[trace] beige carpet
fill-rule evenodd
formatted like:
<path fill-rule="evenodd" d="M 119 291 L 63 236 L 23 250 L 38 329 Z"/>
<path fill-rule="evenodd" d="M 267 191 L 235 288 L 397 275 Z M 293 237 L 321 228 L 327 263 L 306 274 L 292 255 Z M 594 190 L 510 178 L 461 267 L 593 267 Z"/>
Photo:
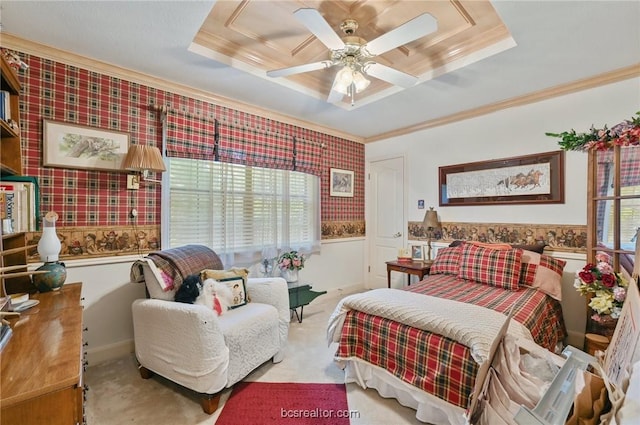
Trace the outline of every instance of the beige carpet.
<path fill-rule="evenodd" d="M 130 356 L 99 365 L 89 367 L 85 375 L 86 382 L 90 389 L 87 394 L 87 423 L 91 425 L 151 424 L 156 425 L 213 425 L 221 410 L 220 406 L 212 416 L 203 413 L 196 395 L 160 377 L 144 380 L 139 376 L 134 354 Z M 285 359 L 279 364 L 265 363 L 245 379 L 251 381 L 276 382 L 337 383 L 344 382 L 343 372 L 331 360 L 336 346 L 327 347 L 325 340 L 326 326 L 329 316 L 337 303 L 345 294 L 335 292 L 321 296 L 305 307 L 302 324 L 293 318 L 290 326 L 289 343 Z M 380 425 L 421 424 L 415 417 L 415 411 L 402 406 L 394 399 L 384 399 L 373 389 L 364 390 L 355 384 L 347 384 L 347 397 L 350 410 L 357 410 L 361 417 L 351 420 L 352 425 Z M 221 407 L 228 397 L 229 389 L 222 396 Z"/>

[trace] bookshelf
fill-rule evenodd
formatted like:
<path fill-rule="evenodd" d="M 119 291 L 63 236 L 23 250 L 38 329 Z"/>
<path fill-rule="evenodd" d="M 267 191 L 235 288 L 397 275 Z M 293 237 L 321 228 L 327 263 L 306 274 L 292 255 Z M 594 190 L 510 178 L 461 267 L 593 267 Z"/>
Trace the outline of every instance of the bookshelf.
<path fill-rule="evenodd" d="M 0 89 L 8 91 L 10 95 L 10 103 L 11 119 L 16 123 L 17 127 L 4 120 L 0 120 L 0 138 L 1 142 L 0 151 L 0 171 L 2 175 L 22 175 L 22 169 L 21 141 L 20 132 L 20 121 L 19 98 L 21 90 L 21 85 L 17 74 L 14 69 L 10 67 L 4 56 L 0 54 Z"/>
<path fill-rule="evenodd" d="M 5 176 L 22 176 L 22 154 L 21 147 L 19 98 L 22 88 L 16 72 L 8 63 L 4 56 L 0 53 L 0 89 L 8 91 L 10 99 L 10 110 L 11 118 L 15 124 L 0 119 L 0 175 Z M 27 270 L 27 251 L 35 246 L 27 246 L 25 233 L 19 233 L 3 234 L 0 240 L 0 296 L 13 293 L 24 292 L 35 293 L 36 289 L 31 280 L 30 275 L 34 273 Z"/>

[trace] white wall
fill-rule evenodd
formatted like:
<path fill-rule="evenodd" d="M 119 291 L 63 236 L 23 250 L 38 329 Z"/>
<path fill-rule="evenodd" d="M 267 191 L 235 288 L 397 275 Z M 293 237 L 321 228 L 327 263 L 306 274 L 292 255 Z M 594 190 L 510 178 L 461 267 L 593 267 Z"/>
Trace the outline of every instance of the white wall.
<path fill-rule="evenodd" d="M 640 108 L 640 77 L 613 84 L 502 111 L 451 124 L 365 145 L 365 156 L 367 163 L 373 158 L 405 154 L 406 194 L 406 207 L 408 221 L 422 221 L 425 211 L 417 209 L 417 201 L 424 198 L 426 206 L 435 206 L 442 221 L 551 224 L 586 224 L 586 198 L 587 154 L 579 152 L 567 152 L 565 168 L 565 203 L 552 205 L 438 206 L 438 167 L 451 165 L 559 150 L 557 139 L 545 136 L 545 132 L 560 132 L 574 128 L 579 132 L 587 131 L 593 125 L 599 128 L 606 124 L 610 127 L 634 115 Z M 584 265 L 584 255 L 568 255 L 563 284 L 563 310 L 571 344 L 581 346 L 584 333 L 586 310 L 584 300 L 572 288 L 574 272 Z"/>
<path fill-rule="evenodd" d="M 133 351 L 133 331 L 131 305 L 135 299 L 145 297 L 144 284 L 131 283 L 129 278 L 131 265 L 139 257 L 131 256 L 92 261 L 82 260 L 64 262 L 67 266 L 67 283 L 83 282 L 82 294 L 84 309 L 83 317 L 84 327 L 88 329 L 84 336 L 87 343 L 86 351 L 89 363 L 93 365 L 122 356 Z M 363 286 L 364 238 L 355 238 L 347 240 L 338 240 L 323 243 L 321 253 L 312 255 L 305 263 L 305 267 L 300 273 L 300 279 L 313 285 L 314 290 L 331 291 L 356 286 Z"/>

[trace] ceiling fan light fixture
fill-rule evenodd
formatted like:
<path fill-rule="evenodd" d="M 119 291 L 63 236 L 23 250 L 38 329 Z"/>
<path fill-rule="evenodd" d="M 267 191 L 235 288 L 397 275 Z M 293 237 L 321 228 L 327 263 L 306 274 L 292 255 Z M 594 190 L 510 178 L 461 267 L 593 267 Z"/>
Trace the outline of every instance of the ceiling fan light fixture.
<path fill-rule="evenodd" d="M 366 79 L 364 75 L 359 71 L 355 71 L 353 74 L 353 83 L 355 87 L 356 91 L 356 93 L 359 93 L 364 90 L 369 86 L 370 82 L 370 80 Z"/>
<path fill-rule="evenodd" d="M 342 85 L 346 86 L 350 85 L 353 81 L 354 79 L 353 74 L 353 70 L 348 66 L 344 66 L 336 75 L 336 82 L 341 84 Z"/>

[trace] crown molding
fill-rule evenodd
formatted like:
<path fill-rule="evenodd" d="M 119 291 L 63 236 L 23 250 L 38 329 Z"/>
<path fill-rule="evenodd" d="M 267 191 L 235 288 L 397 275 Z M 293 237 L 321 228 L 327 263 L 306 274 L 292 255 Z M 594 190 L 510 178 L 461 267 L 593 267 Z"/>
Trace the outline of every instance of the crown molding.
<path fill-rule="evenodd" d="M 640 76 L 640 63 L 573 82 L 556 86 L 535 92 L 460 112 L 400 129 L 370 137 L 364 139 L 364 144 L 400 136 L 480 116 L 510 108 L 538 102 L 556 97 L 629 79 Z"/>

